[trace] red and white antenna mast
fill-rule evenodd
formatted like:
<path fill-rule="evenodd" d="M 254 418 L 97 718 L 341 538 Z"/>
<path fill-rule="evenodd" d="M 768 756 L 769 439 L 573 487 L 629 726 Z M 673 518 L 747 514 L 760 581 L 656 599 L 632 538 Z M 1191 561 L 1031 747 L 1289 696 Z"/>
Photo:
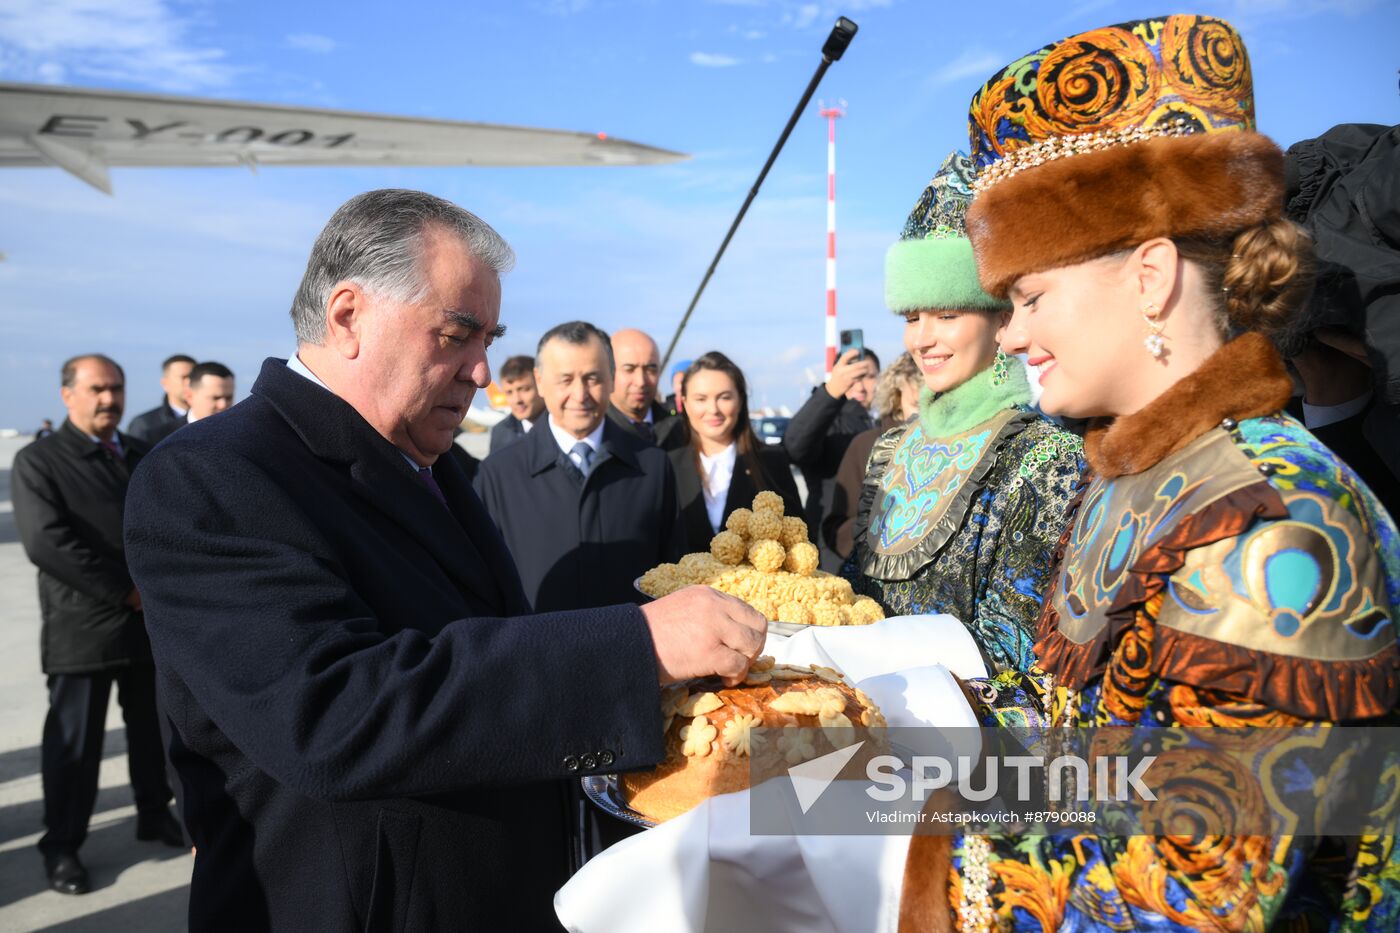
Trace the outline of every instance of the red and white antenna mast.
<path fill-rule="evenodd" d="M 835 121 L 845 115 L 846 100 L 843 99 L 829 108 L 824 101 L 819 101 L 819 114 L 828 121 L 827 235 L 826 280 L 826 315 L 825 319 L 826 357 L 825 372 L 830 375 L 837 357 L 836 276 L 835 180 Z"/>

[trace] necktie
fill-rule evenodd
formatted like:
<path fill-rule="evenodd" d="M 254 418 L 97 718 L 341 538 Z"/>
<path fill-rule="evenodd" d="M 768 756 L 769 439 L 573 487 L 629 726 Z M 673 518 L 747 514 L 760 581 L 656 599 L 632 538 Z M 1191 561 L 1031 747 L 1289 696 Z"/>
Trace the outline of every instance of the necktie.
<path fill-rule="evenodd" d="M 119 462 L 123 459 L 120 450 L 112 440 L 108 439 L 98 441 L 100 447 L 107 453 L 110 458 Z"/>
<path fill-rule="evenodd" d="M 632 423 L 642 438 L 651 444 L 655 444 L 655 432 L 652 424 L 646 421 L 636 421 Z"/>
<path fill-rule="evenodd" d="M 426 467 L 421 467 L 417 472 L 418 477 L 429 490 L 446 509 L 447 502 L 443 492 L 433 476 L 430 468 Z"/>
<path fill-rule="evenodd" d="M 570 453 L 581 474 L 586 478 L 591 471 L 592 463 L 595 453 L 594 449 L 586 442 L 580 441 L 573 446 Z"/>

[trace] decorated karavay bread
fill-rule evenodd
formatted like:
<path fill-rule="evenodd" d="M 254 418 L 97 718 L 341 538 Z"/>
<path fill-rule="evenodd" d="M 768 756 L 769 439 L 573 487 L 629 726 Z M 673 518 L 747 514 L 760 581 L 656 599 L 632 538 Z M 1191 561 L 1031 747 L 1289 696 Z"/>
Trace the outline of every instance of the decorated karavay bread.
<path fill-rule="evenodd" d="M 769 490 L 755 496 L 752 509 L 736 509 L 726 521 L 726 528 L 711 539 L 710 552 L 686 554 L 677 564 L 663 564 L 643 574 L 637 586 L 648 595 L 658 599 L 687 585 L 704 584 L 744 600 L 769 620 L 829 626 L 869 624 L 885 617 L 880 604 L 866 596 L 857 598 L 848 580 L 818 570 L 819 553 L 809 539 L 804 519 L 784 516 L 782 498 Z"/>
<path fill-rule="evenodd" d="M 682 814 L 712 796 L 748 789 L 752 759 L 759 759 L 768 774 L 870 738 L 869 729 L 885 727 L 885 720 L 870 698 L 846 682 L 842 674 L 830 668 L 775 664 L 773 658 L 763 655 L 754 662 L 744 685 L 716 690 L 676 687 L 662 693 L 667 756 L 654 770 L 621 774 L 620 787 L 631 808 L 658 823 Z"/>

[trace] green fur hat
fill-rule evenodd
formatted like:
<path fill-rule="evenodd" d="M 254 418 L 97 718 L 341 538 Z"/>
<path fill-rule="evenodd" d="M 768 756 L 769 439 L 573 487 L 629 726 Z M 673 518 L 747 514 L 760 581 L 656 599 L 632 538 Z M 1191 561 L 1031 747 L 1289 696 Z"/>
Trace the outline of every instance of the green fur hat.
<path fill-rule="evenodd" d="M 1010 304 L 990 296 L 980 287 L 971 244 L 965 234 L 965 216 L 972 197 L 973 166 L 967 156 L 955 151 L 949 155 L 920 197 L 905 223 L 900 240 L 889 249 L 886 258 L 885 294 L 887 306 L 897 314 L 937 308 L 1001 310 L 1010 308 Z"/>

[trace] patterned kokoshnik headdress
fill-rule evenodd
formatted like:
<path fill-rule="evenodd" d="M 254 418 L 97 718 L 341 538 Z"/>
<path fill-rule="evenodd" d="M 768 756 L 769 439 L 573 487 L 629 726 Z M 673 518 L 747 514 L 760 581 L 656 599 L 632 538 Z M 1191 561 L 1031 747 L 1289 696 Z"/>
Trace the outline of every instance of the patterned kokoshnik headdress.
<path fill-rule="evenodd" d="M 1010 307 L 1007 303 L 986 293 L 979 284 L 971 245 L 965 234 L 965 217 L 972 200 L 974 171 L 968 156 L 954 151 L 944 161 L 917 201 L 905 223 L 899 239 L 886 254 L 885 294 L 887 306 L 897 314 L 934 309 L 975 309 L 994 310 Z"/>
<path fill-rule="evenodd" d="M 1206 16 L 1172 15 L 1092 30 L 1047 46 L 1010 63 L 973 95 L 969 125 L 975 196 L 966 221 L 983 287 L 1001 297 L 1019 276 L 1091 259 L 1159 236 L 1220 238 L 1281 215 L 1283 155 L 1274 142 L 1255 132 L 1251 69 L 1242 39 L 1229 23 Z"/>

